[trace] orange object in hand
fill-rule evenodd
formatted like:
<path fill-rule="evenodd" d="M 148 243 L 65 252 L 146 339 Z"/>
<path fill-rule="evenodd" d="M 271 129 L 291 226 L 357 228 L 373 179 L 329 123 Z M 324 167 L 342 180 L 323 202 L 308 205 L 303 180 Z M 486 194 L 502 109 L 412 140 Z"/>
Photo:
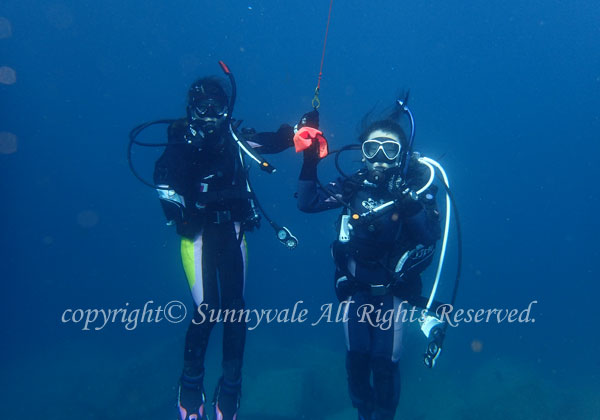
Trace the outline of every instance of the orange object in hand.
<path fill-rule="evenodd" d="M 316 141 L 318 141 L 319 149 L 319 158 L 323 158 L 327 156 L 328 152 L 328 145 L 326 140 L 322 132 L 317 129 L 310 127 L 301 127 L 294 136 L 294 141 L 295 149 L 297 153 L 305 150 L 309 148 Z"/>

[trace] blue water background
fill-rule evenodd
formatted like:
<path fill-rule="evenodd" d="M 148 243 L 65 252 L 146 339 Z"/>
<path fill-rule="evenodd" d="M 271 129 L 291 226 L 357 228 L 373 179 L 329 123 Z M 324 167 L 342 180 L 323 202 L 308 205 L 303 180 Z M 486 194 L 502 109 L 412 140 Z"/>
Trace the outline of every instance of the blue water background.
<path fill-rule="evenodd" d="M 15 69 L 18 82 L 1 86 L 0 130 L 18 136 L 18 151 L 0 155 L 2 210 L 2 357 L 6 366 L 2 396 L 7 416 L 46 412 L 48 419 L 73 417 L 75 413 L 89 413 L 91 418 L 126 418 L 142 412 L 146 418 L 171 418 L 185 324 L 147 324 L 130 331 L 113 324 L 100 331 L 81 331 L 81 325 L 61 323 L 64 309 L 140 307 L 146 302 L 191 301 L 180 262 L 178 237 L 165 223 L 155 194 L 130 174 L 125 154 L 128 130 L 143 121 L 184 116 L 186 87 L 198 76 L 220 73 L 217 60 L 225 60 L 237 77 L 239 95 L 234 115 L 258 130 L 274 130 L 283 122 L 294 124 L 309 108 L 318 73 L 328 1 L 73 1 L 4 0 L 0 14 L 10 22 L 13 36 L 0 39 L 0 65 Z M 462 283 L 457 304 L 465 308 L 525 308 L 532 300 L 535 324 L 469 324 L 450 331 L 438 369 L 430 372 L 420 365 L 425 342 L 415 331 L 407 340 L 400 411 L 407 418 L 520 418 L 531 413 L 552 413 L 559 418 L 598 418 L 599 373 L 597 328 L 599 201 L 597 185 L 600 123 L 600 5 L 592 0 L 562 1 L 414 2 L 410 1 L 335 1 L 321 86 L 321 127 L 334 149 L 357 140 L 357 123 L 373 106 L 386 107 L 402 89 L 411 89 L 410 105 L 417 123 L 416 150 L 441 161 L 448 173 L 461 215 L 464 250 Z M 300 299 L 315 314 L 322 303 L 333 301 L 331 243 L 336 212 L 308 216 L 297 211 L 293 195 L 302 158 L 289 150 L 270 159 L 279 170 L 273 176 L 252 171 L 263 206 L 301 240 L 292 253 L 277 243 L 267 225 L 248 236 L 250 260 L 246 298 L 249 307 L 287 307 Z M 292 366 L 309 369 L 323 359 L 337 376 L 323 389 L 329 398 L 303 390 L 296 411 L 277 418 L 300 418 L 303 410 L 316 418 L 333 418 L 349 407 L 343 368 L 343 333 L 340 325 L 266 325 L 249 334 L 246 364 L 251 383 L 264 372 Z M 135 165 L 149 179 L 159 150 L 135 149 Z M 452 229 L 442 294 L 448 295 L 456 265 L 455 233 Z M 214 335 L 209 353 L 210 373 L 218 376 L 220 343 Z M 269 391 L 257 386 L 246 392 L 255 400 L 268 399 Z M 324 181 L 335 177 L 332 161 L 319 166 Z M 273 382 L 293 402 L 294 386 Z M 151 131 L 146 140 L 164 141 L 163 130 Z M 320 367 L 314 371 L 314 384 L 323 384 Z M 315 398 L 325 411 L 315 411 Z"/>

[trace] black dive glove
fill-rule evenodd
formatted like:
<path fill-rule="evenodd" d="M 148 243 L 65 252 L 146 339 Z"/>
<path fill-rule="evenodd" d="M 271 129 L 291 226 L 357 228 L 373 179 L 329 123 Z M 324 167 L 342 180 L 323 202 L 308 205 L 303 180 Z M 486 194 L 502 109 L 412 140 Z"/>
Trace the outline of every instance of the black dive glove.
<path fill-rule="evenodd" d="M 310 127 L 318 129 L 319 127 L 319 114 L 317 110 L 313 110 L 304 114 L 298 123 L 295 127 L 295 131 L 303 127 Z"/>
<path fill-rule="evenodd" d="M 260 215 L 253 212 L 249 214 L 248 215 L 245 220 L 241 223 L 242 228 L 244 232 L 251 232 L 255 230 L 260 228 L 260 225 L 261 219 Z"/>
<path fill-rule="evenodd" d="M 342 302 L 346 300 L 351 296 L 356 293 L 356 286 L 355 281 L 348 279 L 346 275 L 335 275 L 335 280 L 334 285 L 336 296 L 339 302 Z"/>
<path fill-rule="evenodd" d="M 416 215 L 423 209 L 423 205 L 419 201 L 417 197 L 417 199 L 413 198 L 413 192 L 407 192 L 400 196 L 398 200 L 398 207 L 400 215 L 404 218 L 410 218 Z"/>
<path fill-rule="evenodd" d="M 409 299 L 413 297 L 420 296 L 422 291 L 422 281 L 420 275 L 408 275 L 403 272 L 395 273 L 391 287 L 393 295 L 403 299 Z"/>
<path fill-rule="evenodd" d="M 314 141 L 310 147 L 303 151 L 303 163 L 299 179 L 302 180 L 310 180 L 312 181 L 317 179 L 317 171 L 316 167 L 320 160 L 319 153 L 319 142 Z M 296 132 L 304 127 L 310 127 L 316 129 L 319 127 L 319 114 L 316 109 L 304 114 L 298 123 L 294 128 Z"/>

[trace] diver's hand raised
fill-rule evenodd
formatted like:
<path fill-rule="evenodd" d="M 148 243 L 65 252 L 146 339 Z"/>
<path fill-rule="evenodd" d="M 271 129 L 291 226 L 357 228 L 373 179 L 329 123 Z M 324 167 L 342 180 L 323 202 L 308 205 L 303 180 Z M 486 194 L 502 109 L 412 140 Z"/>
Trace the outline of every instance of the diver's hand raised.
<path fill-rule="evenodd" d="M 310 127 L 315 129 L 319 129 L 319 114 L 317 110 L 312 110 L 312 111 L 305 113 L 297 124 L 294 128 L 295 132 L 298 132 L 301 128 L 306 127 Z"/>

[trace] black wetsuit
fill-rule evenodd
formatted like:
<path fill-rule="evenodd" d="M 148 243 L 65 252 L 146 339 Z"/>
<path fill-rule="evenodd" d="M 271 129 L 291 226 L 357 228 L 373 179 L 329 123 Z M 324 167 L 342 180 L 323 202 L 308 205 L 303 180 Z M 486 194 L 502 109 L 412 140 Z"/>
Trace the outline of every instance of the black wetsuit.
<path fill-rule="evenodd" d="M 389 175 L 386 181 L 375 185 L 367 181 L 367 171 L 361 171 L 350 178 L 327 184 L 325 191 L 318 186 L 316 179 L 316 161 L 305 159 L 298 185 L 298 208 L 305 212 L 318 212 L 341 207 L 341 203 L 334 198 L 332 194 L 340 198 L 351 206 L 352 210 L 362 214 L 380 205 L 396 199 L 397 203 L 373 215 L 362 217 L 357 221 L 349 220 L 352 226 L 348 241 L 335 240 L 332 247 L 336 268 L 334 279 L 337 297 L 341 300 L 349 299 L 355 302 L 348 306 L 348 321 L 346 325 L 347 353 L 346 364 L 350 395 L 353 403 L 363 418 L 370 419 L 373 412 L 377 419 L 393 419 L 400 395 L 400 378 L 398 366 L 401 344 L 402 322 L 394 322 L 386 329 L 386 325 L 376 326 L 375 311 L 369 317 L 359 310 L 364 305 L 373 305 L 374 310 L 398 312 L 404 299 L 410 301 L 421 293 L 420 273 L 432 262 L 436 242 L 440 236 L 440 223 L 435 198 L 436 190 L 435 185 L 423 192 L 416 201 L 396 190 Z M 428 170 L 411 159 L 407 180 L 407 186 L 416 191 L 427 183 Z M 343 214 L 350 215 L 351 211 L 345 210 Z"/>
<path fill-rule="evenodd" d="M 170 125 L 168 131 L 169 146 L 155 164 L 154 180 L 156 185 L 169 187 L 172 192 L 159 191 L 160 201 L 167 219 L 176 224 L 177 231 L 182 237 L 182 259 L 195 304 L 194 318 L 190 324 L 186 335 L 182 381 L 182 390 L 185 386 L 203 391 L 204 360 L 210 334 L 214 324 L 208 321 L 200 323 L 199 305 L 203 305 L 203 314 L 209 314 L 210 309 L 244 309 L 245 265 L 246 261 L 244 231 L 254 228 L 257 222 L 251 197 L 247 189 L 246 172 L 237 146 L 225 129 L 218 144 L 198 149 L 196 145 L 186 143 L 184 137 L 189 131 L 185 118 Z M 223 349 L 223 386 L 230 386 L 232 392 L 239 393 L 246 329 L 244 322 L 229 322 L 224 324 Z M 283 124 L 277 132 L 267 133 L 247 133 L 247 138 L 260 154 L 280 152 L 293 145 L 293 128 Z"/>

